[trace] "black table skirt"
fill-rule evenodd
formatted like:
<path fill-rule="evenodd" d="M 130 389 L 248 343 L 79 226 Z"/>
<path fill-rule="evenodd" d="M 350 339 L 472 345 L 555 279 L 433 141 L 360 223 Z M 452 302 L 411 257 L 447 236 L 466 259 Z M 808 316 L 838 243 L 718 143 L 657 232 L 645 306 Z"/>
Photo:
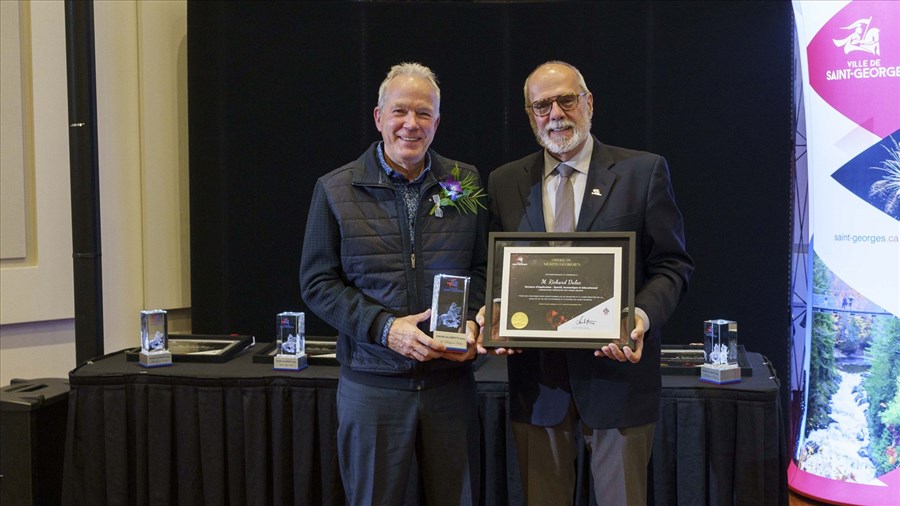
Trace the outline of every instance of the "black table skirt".
<path fill-rule="evenodd" d="M 63 494 L 63 504 L 82 505 L 344 505 L 344 495 L 338 470 L 336 443 L 336 394 L 338 367 L 313 365 L 297 374 L 271 370 L 271 366 L 253 363 L 249 351 L 224 364 L 178 363 L 170 367 L 145 370 L 119 352 L 83 365 L 71 373 Z M 652 476 L 651 502 L 661 505 L 787 504 L 787 455 L 778 398 L 778 382 L 760 355 L 750 353 L 754 375 L 737 384 L 725 386 L 705 385 L 693 376 L 664 376 L 661 420 L 657 426 L 650 472 Z M 476 374 L 482 438 L 482 505 L 523 504 L 519 475 L 508 422 L 505 358 L 484 358 Z M 579 483 L 575 504 L 590 504 L 593 497 L 584 454 L 578 459 Z M 418 503 L 422 487 L 413 485 L 407 494 L 412 505 Z"/>

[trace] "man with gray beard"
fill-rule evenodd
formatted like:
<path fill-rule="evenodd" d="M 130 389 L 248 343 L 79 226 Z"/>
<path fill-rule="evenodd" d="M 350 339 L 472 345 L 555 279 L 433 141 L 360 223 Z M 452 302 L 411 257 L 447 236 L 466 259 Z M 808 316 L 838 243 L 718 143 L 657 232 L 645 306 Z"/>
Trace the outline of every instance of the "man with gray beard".
<path fill-rule="evenodd" d="M 494 353 L 508 355 L 510 413 L 525 495 L 529 505 L 571 504 L 575 487 L 576 435 L 580 430 L 589 452 L 594 490 L 599 504 L 624 505 L 647 504 L 647 472 L 655 425 L 659 417 L 660 380 L 660 330 L 685 294 L 694 265 L 685 248 L 683 218 L 676 204 L 666 161 L 658 155 L 606 145 L 590 135 L 594 98 L 579 71 L 568 63 L 553 61 L 539 65 L 526 79 L 524 89 L 526 114 L 542 150 L 496 169 L 490 174 L 488 186 L 491 230 L 533 232 L 633 231 L 636 235 L 635 310 L 634 349 L 611 344 L 595 351 L 554 349 L 498 350 Z M 483 311 L 478 320 L 483 326 Z"/>

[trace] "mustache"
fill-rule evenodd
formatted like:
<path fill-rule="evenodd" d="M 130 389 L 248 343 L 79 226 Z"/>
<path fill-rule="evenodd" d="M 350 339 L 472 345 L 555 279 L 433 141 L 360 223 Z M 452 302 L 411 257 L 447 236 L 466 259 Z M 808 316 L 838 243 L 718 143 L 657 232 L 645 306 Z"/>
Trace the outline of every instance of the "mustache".
<path fill-rule="evenodd" d="M 552 120 L 546 125 L 544 129 L 544 133 L 549 133 L 551 130 L 569 128 L 578 128 L 574 121 L 563 119 L 559 120 Z"/>

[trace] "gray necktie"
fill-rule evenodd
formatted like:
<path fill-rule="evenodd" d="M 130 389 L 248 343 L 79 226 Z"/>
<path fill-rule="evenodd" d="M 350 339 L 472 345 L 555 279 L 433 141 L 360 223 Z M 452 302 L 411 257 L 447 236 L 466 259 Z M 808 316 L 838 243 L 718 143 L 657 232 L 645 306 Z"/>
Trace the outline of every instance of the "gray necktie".
<path fill-rule="evenodd" d="M 556 201 L 554 221 L 554 232 L 574 232 L 575 228 L 575 217 L 574 194 L 573 183 L 571 178 L 574 168 L 561 162 L 555 169 L 561 178 L 556 193 Z"/>

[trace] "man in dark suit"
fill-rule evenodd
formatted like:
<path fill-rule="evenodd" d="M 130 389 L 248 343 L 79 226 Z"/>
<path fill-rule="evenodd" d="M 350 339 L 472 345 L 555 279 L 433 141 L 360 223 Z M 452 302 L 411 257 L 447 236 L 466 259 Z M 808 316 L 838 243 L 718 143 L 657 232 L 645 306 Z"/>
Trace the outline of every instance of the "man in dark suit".
<path fill-rule="evenodd" d="M 565 62 L 548 62 L 535 69 L 525 82 L 525 109 L 542 150 L 498 168 L 490 174 L 488 187 L 492 231 L 632 231 L 636 233 L 636 252 L 634 349 L 611 344 L 595 351 L 550 349 L 532 350 L 497 350 L 508 355 L 511 416 L 525 495 L 530 505 L 563 504 L 573 496 L 575 480 L 575 431 L 580 429 L 590 450 L 593 485 L 599 504 L 646 504 L 647 472 L 655 423 L 659 416 L 660 379 L 660 330 L 686 292 L 693 263 L 685 248 L 682 216 L 676 204 L 666 162 L 659 155 L 605 145 L 590 134 L 594 100 L 579 70 Z M 563 185 L 572 185 L 566 197 Z"/>

